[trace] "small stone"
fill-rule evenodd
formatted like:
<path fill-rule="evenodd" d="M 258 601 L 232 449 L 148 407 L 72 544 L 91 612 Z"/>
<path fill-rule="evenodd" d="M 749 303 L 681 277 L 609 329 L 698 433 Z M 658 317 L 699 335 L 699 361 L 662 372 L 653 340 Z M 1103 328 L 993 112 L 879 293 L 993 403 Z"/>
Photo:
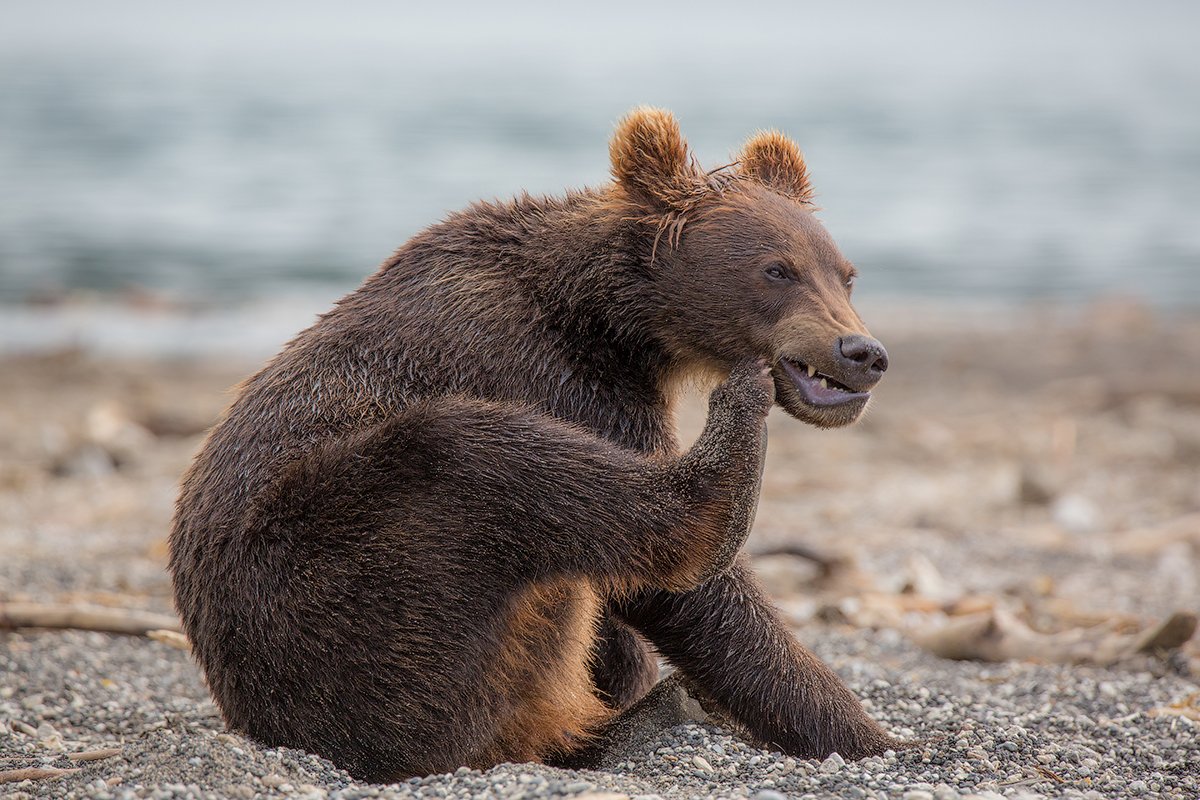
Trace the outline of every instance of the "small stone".
<path fill-rule="evenodd" d="M 714 772 L 713 766 L 702 756 L 696 755 L 692 757 L 692 763 L 703 772 L 710 773 Z"/>
<path fill-rule="evenodd" d="M 779 792 L 769 789 L 762 789 L 751 796 L 751 800 L 787 800 L 785 796 Z"/>
<path fill-rule="evenodd" d="M 1052 511 L 1055 522 L 1069 532 L 1082 534 L 1091 533 L 1097 529 L 1101 520 L 1101 513 L 1094 503 L 1081 495 L 1069 494 L 1061 497 L 1054 503 Z"/>
<path fill-rule="evenodd" d="M 842 756 L 838 753 L 834 752 L 821 763 L 820 772 L 826 774 L 832 774 L 838 772 L 841 768 L 845 766 L 845 762 Z"/>
<path fill-rule="evenodd" d="M 23 721 L 17 720 L 12 720 L 11 725 L 13 731 L 18 732 L 30 737 L 37 737 L 37 730 Z"/>
<path fill-rule="evenodd" d="M 934 795 L 930 792 L 923 790 L 911 790 L 905 792 L 902 796 L 903 800 L 934 800 Z"/>
<path fill-rule="evenodd" d="M 943 783 L 934 788 L 933 794 L 934 800 L 960 800 L 961 796 L 959 791 Z"/>
<path fill-rule="evenodd" d="M 1054 476 L 1038 465 L 1026 465 L 1021 471 L 1019 479 L 1018 492 L 1018 497 L 1021 503 L 1028 505 L 1041 506 L 1049 505 L 1057 496 L 1060 490 L 1060 481 L 1056 480 Z"/>
<path fill-rule="evenodd" d="M 41 746 L 49 750 L 56 752 L 62 752 L 66 749 L 65 744 L 61 735 L 52 725 L 47 722 L 41 722 L 36 730 L 36 735 Z"/>
<path fill-rule="evenodd" d="M 286 779 L 276 773 L 270 773 L 262 778 L 262 783 L 266 786 L 273 788 L 277 788 L 286 783 Z"/>

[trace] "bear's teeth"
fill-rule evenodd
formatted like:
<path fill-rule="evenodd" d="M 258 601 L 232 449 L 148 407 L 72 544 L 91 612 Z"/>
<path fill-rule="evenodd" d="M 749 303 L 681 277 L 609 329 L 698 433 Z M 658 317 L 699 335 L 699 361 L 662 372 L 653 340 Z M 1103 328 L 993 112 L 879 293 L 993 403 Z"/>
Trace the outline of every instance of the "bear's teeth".
<path fill-rule="evenodd" d="M 828 384 L 826 379 L 822 378 L 820 382 L 821 387 L 824 388 L 828 388 Z"/>
<path fill-rule="evenodd" d="M 809 378 L 814 376 L 816 372 L 816 368 L 810 364 L 807 369 Z"/>

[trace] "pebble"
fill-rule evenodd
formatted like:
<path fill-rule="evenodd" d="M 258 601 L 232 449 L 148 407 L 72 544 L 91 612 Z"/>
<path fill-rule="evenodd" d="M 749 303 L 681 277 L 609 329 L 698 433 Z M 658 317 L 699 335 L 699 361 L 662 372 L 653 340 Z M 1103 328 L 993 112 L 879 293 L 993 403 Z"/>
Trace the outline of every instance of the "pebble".
<path fill-rule="evenodd" d="M 1025 800 L 1047 796 L 1069 800 L 1124 797 L 1200 798 L 1200 778 L 1194 769 L 1196 725 L 1176 717 L 1148 715 L 1141 711 L 1171 705 L 1195 691 L 1191 680 L 1130 670 L 1024 665 L 1014 668 L 939 660 L 915 650 L 902 639 L 823 631 L 813 648 L 838 669 L 870 704 L 873 714 L 895 733 L 908 728 L 915 737 L 951 736 L 943 742 L 854 761 L 835 753 L 823 761 L 793 758 L 756 747 L 713 724 L 678 725 L 604 771 L 564 771 L 536 764 L 504 764 L 482 772 L 467 767 L 390 786 L 362 785 L 325 760 L 292 749 L 264 747 L 226 730 L 188 654 L 136 639 L 75 632 L 1 634 L 0 673 L 11 692 L 0 693 L 0 716 L 10 734 L 0 734 L 0 746 L 10 765 L 82 766 L 81 772 L 51 782 L 4 788 L 18 797 L 113 800 L 291 797 L 313 800 L 362 800 L 372 798 L 487 800 L 520 796 L 526 800 L 570 798 L 650 800 L 806 798 L 810 800 Z M 122 757 L 77 765 L 41 742 L 56 735 L 74 750 L 121 746 Z M 1031 782 L 1025 762 L 1047 765 L 1069 783 Z"/>
<path fill-rule="evenodd" d="M 943 783 L 934 788 L 933 795 L 934 800 L 960 800 L 961 796 L 959 791 Z"/>
<path fill-rule="evenodd" d="M 595 787 L 592 783 L 584 781 L 575 781 L 564 785 L 563 790 L 570 793 L 576 793 L 588 791 Z"/>
<path fill-rule="evenodd" d="M 834 752 L 821 763 L 819 771 L 825 774 L 837 773 L 846 763 L 842 756 L 838 753 Z"/>
<path fill-rule="evenodd" d="M 20 720 L 12 720 L 11 725 L 13 730 L 21 733 L 27 736 L 36 737 L 38 732 L 35 728 Z"/>

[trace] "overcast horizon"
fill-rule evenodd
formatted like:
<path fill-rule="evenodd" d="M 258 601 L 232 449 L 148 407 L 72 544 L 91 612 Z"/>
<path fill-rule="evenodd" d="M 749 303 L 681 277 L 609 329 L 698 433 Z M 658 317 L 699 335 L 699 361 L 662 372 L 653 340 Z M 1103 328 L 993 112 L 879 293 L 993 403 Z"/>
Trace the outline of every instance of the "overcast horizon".
<path fill-rule="evenodd" d="M 809 159 L 826 223 L 861 270 L 863 297 L 905 296 L 1074 302 L 1123 293 L 1166 306 L 1200 306 L 1200 231 L 1193 222 L 1200 181 L 1200 52 L 1194 45 L 1200 8 L 1182 3 L 860 3 L 836 6 L 784 3 L 650 5 L 622 2 L 576 9 L 541 3 L 471 3 L 414 10 L 380 2 L 337 5 L 218 2 L 186 7 L 131 0 L 104 5 L 54 0 L 34 5 L 9 4 L 0 37 L 0 303 L 81 291 L 147 290 L 181 298 L 255 299 L 285 286 L 336 295 L 356 284 L 410 235 L 475 199 L 561 191 L 607 181 L 607 139 L 614 121 L 634 105 L 648 102 L 675 110 L 702 163 L 723 164 L 754 129 L 777 126 L 797 139 Z"/>

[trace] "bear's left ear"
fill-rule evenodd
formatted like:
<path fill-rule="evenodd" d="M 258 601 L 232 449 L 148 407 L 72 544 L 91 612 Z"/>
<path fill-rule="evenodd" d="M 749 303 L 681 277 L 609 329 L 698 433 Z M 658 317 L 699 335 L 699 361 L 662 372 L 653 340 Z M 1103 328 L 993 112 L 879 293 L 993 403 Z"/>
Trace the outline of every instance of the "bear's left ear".
<path fill-rule="evenodd" d="M 779 131 L 762 131 L 748 140 L 738 158 L 739 168 L 743 174 L 803 204 L 812 204 L 813 193 L 804 159 L 797 145 Z"/>
<path fill-rule="evenodd" d="M 698 174 L 676 119 L 669 111 L 643 106 L 634 109 L 618 123 L 610 144 L 611 171 L 617 182 L 637 198 L 658 206 L 670 208 L 692 187 Z"/>

